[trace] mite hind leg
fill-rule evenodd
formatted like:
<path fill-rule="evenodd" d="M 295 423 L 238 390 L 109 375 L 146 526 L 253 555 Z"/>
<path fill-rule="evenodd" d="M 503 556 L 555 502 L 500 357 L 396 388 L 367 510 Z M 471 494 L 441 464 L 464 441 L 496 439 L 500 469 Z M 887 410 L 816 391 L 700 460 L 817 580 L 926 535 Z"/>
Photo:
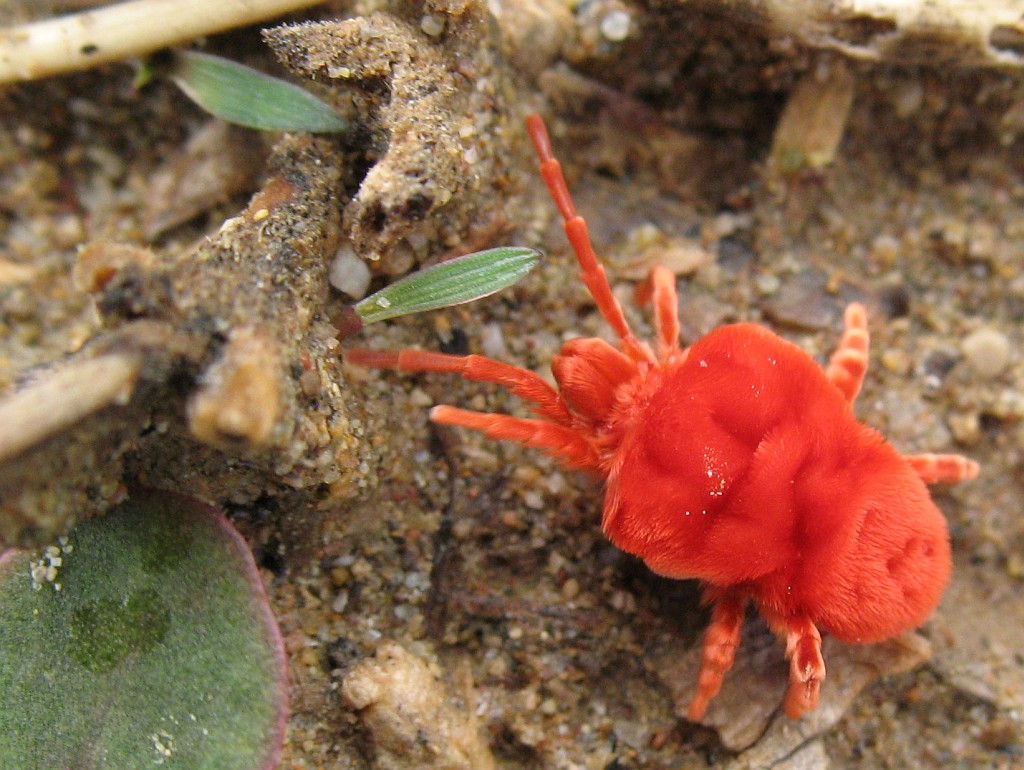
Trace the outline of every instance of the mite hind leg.
<path fill-rule="evenodd" d="M 955 454 L 929 454 L 908 455 L 903 456 L 924 482 L 928 484 L 940 482 L 947 483 L 955 483 L 976 478 L 980 469 L 978 463 L 966 457 Z"/>
<path fill-rule="evenodd" d="M 785 712 L 790 719 L 797 719 L 818 706 L 821 681 L 825 679 L 826 671 L 821 651 L 821 636 L 815 625 L 807 618 L 786 621 L 786 656 L 790 663 L 790 681 L 784 704 Z"/>
<path fill-rule="evenodd" d="M 830 358 L 826 371 L 826 376 L 830 382 L 840 390 L 848 401 L 852 403 L 861 389 L 868 366 L 869 339 L 866 308 L 861 303 L 852 303 L 846 307 L 844 315 L 844 331 L 835 351 Z"/>
<path fill-rule="evenodd" d="M 697 691 L 689 705 L 687 714 L 689 721 L 698 722 L 704 717 L 708 704 L 719 692 L 725 675 L 732 667 L 740 641 L 741 629 L 745 614 L 746 596 L 733 592 L 728 592 L 715 598 L 711 621 L 705 633 L 700 671 L 698 675 Z"/>

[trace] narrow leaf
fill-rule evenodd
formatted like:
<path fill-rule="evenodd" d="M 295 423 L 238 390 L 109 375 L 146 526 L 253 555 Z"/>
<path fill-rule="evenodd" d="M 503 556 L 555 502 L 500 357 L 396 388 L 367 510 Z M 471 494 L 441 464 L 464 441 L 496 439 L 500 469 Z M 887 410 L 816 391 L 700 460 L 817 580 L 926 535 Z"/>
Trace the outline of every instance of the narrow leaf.
<path fill-rule="evenodd" d="M 537 250 L 521 247 L 500 247 L 455 258 L 407 276 L 357 303 L 354 308 L 364 324 L 469 302 L 492 294 L 515 283 L 536 266 L 542 255 Z"/>
<path fill-rule="evenodd" d="M 347 129 L 347 122 L 329 106 L 310 93 L 295 85 L 224 58 L 194 51 L 176 52 L 171 77 L 190 98 L 213 115 L 234 124 L 262 130 L 275 131 L 339 132 Z"/>

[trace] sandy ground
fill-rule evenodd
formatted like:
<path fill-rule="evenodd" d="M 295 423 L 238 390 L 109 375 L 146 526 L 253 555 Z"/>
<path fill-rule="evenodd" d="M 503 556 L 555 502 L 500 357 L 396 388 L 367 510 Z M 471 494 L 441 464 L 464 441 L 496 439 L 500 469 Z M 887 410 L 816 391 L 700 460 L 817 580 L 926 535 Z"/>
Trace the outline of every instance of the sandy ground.
<path fill-rule="evenodd" d="M 557 3 L 520 0 L 494 21 L 471 3 L 433 3 L 436 19 L 426 25 L 415 4 L 340 4 L 319 14 L 362 15 L 355 28 L 280 35 L 271 44 L 296 72 L 311 73 L 358 126 L 344 139 L 264 138 L 218 128 L 213 152 L 194 145 L 209 120 L 165 81 L 135 92 L 127 66 L 0 90 L 0 389 L 15 391 L 53 364 L 92 350 L 105 334 L 143 355 L 146 386 L 130 406 L 101 412 L 71 434 L 85 462 L 66 490 L 43 483 L 60 441 L 2 480 L 39 489 L 31 515 L 73 493 L 76 506 L 99 511 L 128 484 L 182 481 L 191 492 L 226 507 L 263 566 L 291 658 L 293 713 L 282 768 L 1007 768 L 1023 766 L 1024 648 L 1022 473 L 1024 275 L 1021 158 L 1024 77 L 1015 69 L 846 60 L 705 4 L 581 2 L 574 16 Z M 346 299 L 327 285 L 327 266 L 338 251 L 367 259 L 379 284 L 421 262 L 499 242 L 539 246 L 549 257 L 515 288 L 472 305 L 373 327 L 343 344 L 483 353 L 549 375 L 550 358 L 573 336 L 611 336 L 582 285 L 530 156 L 521 120 L 533 108 L 545 113 L 572 188 L 634 330 L 649 338 L 650 319 L 632 303 L 632 290 L 652 264 L 666 263 L 678 273 L 683 334 L 689 341 L 725 322 L 763 322 L 824 362 L 839 336 L 844 304 L 862 300 L 870 311 L 871 367 L 857 413 L 905 452 L 964 452 L 983 466 L 979 480 L 933 492 L 950 525 L 956 569 L 946 599 L 918 635 L 863 649 L 825 641 L 829 671 L 818 712 L 794 724 L 779 713 L 786 673 L 781 647 L 751 615 L 738 662 L 703 726 L 684 720 L 705 613 L 695 584 L 662 579 L 609 544 L 599 532 L 601 485 L 529 450 L 427 423 L 434 403 L 523 415 L 522 406 L 495 388 L 446 377 L 367 372 L 344 364 L 329 320 Z M 250 425 L 235 445 L 193 418 L 206 371 L 254 348 L 269 357 L 275 420 L 266 438 Z M 157 267 L 130 256 L 135 283 L 113 290 L 72 281 L 80 245 L 103 239 L 151 248 Z M 266 179 L 287 180 L 285 212 L 264 235 L 281 256 L 253 280 L 250 196 L 276 190 Z M 253 30 L 207 40 L 208 49 L 272 69 L 279 66 Z M 174 328 L 174 356 L 153 357 L 130 324 L 154 317 Z M 348 50 L 343 66 L 333 46 L 373 27 L 386 43 Z M 436 136 L 447 136 L 454 163 L 437 151 Z M 385 5 L 394 15 L 370 17 L 371 5 Z M 238 216 L 238 231 L 225 234 L 224 219 Z"/>

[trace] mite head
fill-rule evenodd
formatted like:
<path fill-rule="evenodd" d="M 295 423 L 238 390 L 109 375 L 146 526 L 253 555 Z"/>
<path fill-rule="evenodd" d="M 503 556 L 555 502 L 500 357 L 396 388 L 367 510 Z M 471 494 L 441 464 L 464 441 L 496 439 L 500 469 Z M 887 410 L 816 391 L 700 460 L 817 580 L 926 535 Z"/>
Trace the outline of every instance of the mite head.
<path fill-rule="evenodd" d="M 558 384 L 562 398 L 576 416 L 584 419 L 590 427 L 606 424 L 611 421 L 619 386 L 634 380 L 637 374 L 637 363 L 599 338 L 577 338 L 566 343 L 559 354 L 552 360 L 552 372 Z"/>

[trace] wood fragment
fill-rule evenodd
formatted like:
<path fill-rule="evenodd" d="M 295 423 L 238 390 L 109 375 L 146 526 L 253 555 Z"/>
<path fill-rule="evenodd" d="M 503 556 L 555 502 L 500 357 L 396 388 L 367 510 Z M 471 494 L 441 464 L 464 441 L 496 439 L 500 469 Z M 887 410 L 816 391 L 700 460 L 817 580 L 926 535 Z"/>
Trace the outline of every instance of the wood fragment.
<path fill-rule="evenodd" d="M 806 168 L 817 169 L 829 165 L 834 159 L 845 128 L 854 97 L 856 81 L 854 75 L 844 63 L 836 60 L 824 68 L 819 68 L 803 76 L 791 93 L 776 129 L 768 166 L 774 174 L 790 174 Z"/>
<path fill-rule="evenodd" d="M 142 355 L 131 352 L 117 352 L 74 362 L 40 383 L 30 386 L 0 402 L 0 463 L 8 462 L 26 451 L 77 423 L 87 416 L 107 406 L 124 404 L 131 395 L 142 363 Z"/>
<path fill-rule="evenodd" d="M 189 426 L 194 436 L 211 445 L 222 447 L 244 444 L 259 446 L 268 443 L 282 411 L 279 381 L 282 376 L 280 354 L 272 338 L 252 328 L 242 327 L 233 331 L 221 359 L 210 367 L 204 375 L 204 384 L 193 396 L 189 404 Z"/>
<path fill-rule="evenodd" d="M 289 12 L 319 4 L 323 0 L 224 0 L 214 3 L 203 0 L 134 0 L 76 14 L 35 22 L 0 30 L 0 83 L 30 80 L 71 72 L 148 53 L 206 35 L 267 20 Z"/>

